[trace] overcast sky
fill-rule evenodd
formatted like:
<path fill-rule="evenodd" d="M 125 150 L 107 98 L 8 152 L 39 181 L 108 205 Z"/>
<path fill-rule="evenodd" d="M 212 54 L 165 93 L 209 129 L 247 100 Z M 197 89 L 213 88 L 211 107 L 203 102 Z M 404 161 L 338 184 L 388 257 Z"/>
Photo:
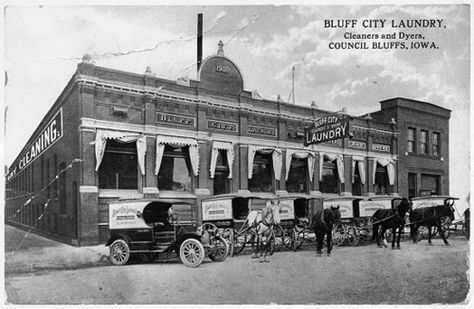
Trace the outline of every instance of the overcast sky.
<path fill-rule="evenodd" d="M 183 76 L 196 79 L 196 13 L 204 13 L 204 57 L 215 54 L 219 39 L 224 42 L 225 55 L 234 61 L 243 74 L 245 90 L 258 90 L 264 98 L 275 99 L 279 93 L 286 102 L 291 92 L 291 68 L 296 65 L 295 80 L 296 104 L 309 106 L 314 100 L 319 108 L 335 111 L 345 106 L 350 114 L 359 115 L 380 109 L 379 101 L 394 97 L 405 97 L 429 102 L 452 110 L 450 125 L 450 193 L 463 199 L 469 192 L 466 170 L 469 165 L 469 81 L 470 61 L 469 35 L 470 23 L 468 5 L 442 5 L 436 6 L 184 6 L 177 7 L 139 6 L 134 7 L 92 6 L 8 6 L 5 11 L 5 64 L 8 75 L 8 83 L 5 90 L 5 104 L 8 109 L 6 123 L 5 164 L 11 163 L 74 73 L 77 65 L 84 53 L 91 54 L 97 65 L 142 74 L 149 65 L 158 77 L 173 79 Z M 364 19 L 443 19 L 446 28 L 426 29 L 401 29 L 405 32 L 422 34 L 426 41 L 434 41 L 440 49 L 416 50 L 329 50 L 329 41 L 343 41 L 342 37 L 345 32 L 378 34 L 402 31 L 388 27 L 382 28 L 324 29 L 324 19 L 356 19 L 360 21 Z"/>

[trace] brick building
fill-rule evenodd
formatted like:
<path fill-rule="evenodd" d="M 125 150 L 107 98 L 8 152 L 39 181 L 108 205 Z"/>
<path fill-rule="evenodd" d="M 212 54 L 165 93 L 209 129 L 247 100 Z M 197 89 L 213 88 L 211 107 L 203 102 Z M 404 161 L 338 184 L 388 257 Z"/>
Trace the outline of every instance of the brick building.
<path fill-rule="evenodd" d="M 395 120 L 397 133 L 399 131 L 398 164 L 398 193 L 403 196 L 412 197 L 428 195 L 449 195 L 449 120 L 451 111 L 447 109 L 428 103 L 404 98 L 396 98 L 388 100 L 381 101 L 381 110 L 372 115 L 374 120 L 384 122 Z"/>
<path fill-rule="evenodd" d="M 424 189 L 431 180 L 426 175 L 435 175 L 440 183 L 440 194 L 447 193 L 448 173 L 448 111 L 430 104 L 400 99 L 383 101 L 381 111 L 375 113 L 373 118 L 352 116 L 351 125 L 352 137 L 304 147 L 304 130 L 318 118 L 335 114 L 328 111 L 264 99 L 256 93 L 244 90 L 244 80 L 238 68 L 224 53 L 220 44 L 218 53 L 205 59 L 200 67 L 197 80 L 168 80 L 156 77 L 148 67 L 145 74 L 136 74 L 96 66 L 86 55 L 70 80 L 9 169 L 7 176 L 7 196 L 5 212 L 7 222 L 26 227 L 33 226 L 36 231 L 75 245 L 96 244 L 104 241 L 108 234 L 108 203 L 121 198 L 163 198 L 198 201 L 201 197 L 233 192 L 271 192 L 281 195 L 296 192 L 322 196 L 357 195 L 406 195 L 407 182 L 401 178 L 416 172 L 416 180 Z M 438 133 L 438 156 L 433 156 L 435 141 L 428 141 L 429 155 L 403 154 L 407 149 L 406 128 L 416 128 L 416 135 L 427 129 L 430 134 Z M 412 118 L 411 103 L 419 110 L 432 109 L 432 114 L 438 114 L 439 123 L 433 123 L 431 116 Z"/>

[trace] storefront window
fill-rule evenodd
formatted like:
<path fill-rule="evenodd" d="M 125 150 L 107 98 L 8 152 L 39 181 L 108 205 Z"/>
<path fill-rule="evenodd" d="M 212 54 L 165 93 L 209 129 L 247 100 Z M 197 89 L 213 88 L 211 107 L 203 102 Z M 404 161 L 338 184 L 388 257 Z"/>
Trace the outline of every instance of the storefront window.
<path fill-rule="evenodd" d="M 99 188 L 104 189 L 137 189 L 137 179 L 138 179 L 136 142 L 128 143 L 123 143 L 110 139 L 107 142 L 103 159 L 99 169 Z"/>
<path fill-rule="evenodd" d="M 408 173 L 408 192 L 409 198 L 412 198 L 416 196 L 417 178 L 417 174 L 413 173 Z"/>
<path fill-rule="evenodd" d="M 360 176 L 358 164 L 355 164 L 354 176 L 354 180 L 352 186 L 352 194 L 355 195 L 359 196 L 362 195 L 362 187 L 361 178 Z"/>
<path fill-rule="evenodd" d="M 264 154 L 257 152 L 254 159 L 253 166 L 253 171 L 252 178 L 248 180 L 248 185 L 249 191 L 254 192 L 273 192 L 274 189 L 272 183 L 272 154 Z"/>
<path fill-rule="evenodd" d="M 292 157 L 292 159 L 288 177 L 288 179 L 286 182 L 286 188 L 288 192 L 292 192 L 303 193 L 307 192 L 307 180 L 308 176 L 307 165 L 307 159 L 301 159 Z"/>
<path fill-rule="evenodd" d="M 375 175 L 375 184 L 374 182 L 375 188 L 375 194 L 378 195 L 384 195 L 389 194 L 389 182 L 388 177 L 387 168 L 382 166 L 379 164 L 377 164 Z"/>
<path fill-rule="evenodd" d="M 218 154 L 217 159 L 214 177 L 214 195 L 222 194 L 230 192 L 230 182 L 228 178 L 229 174 L 229 166 L 228 166 L 226 150 L 219 150 Z"/>
<path fill-rule="evenodd" d="M 340 193 L 340 188 L 337 170 L 336 160 L 330 161 L 325 158 L 322 169 L 322 175 L 320 183 L 320 191 L 323 193 Z"/>
<path fill-rule="evenodd" d="M 191 163 L 190 163 L 188 147 L 179 147 L 175 148 L 166 144 L 158 177 L 158 190 L 185 191 L 192 191 Z"/>
<path fill-rule="evenodd" d="M 430 175 L 422 174 L 421 177 L 421 191 L 426 192 L 430 191 L 432 196 L 433 195 L 440 195 L 440 176 L 436 175 Z"/>

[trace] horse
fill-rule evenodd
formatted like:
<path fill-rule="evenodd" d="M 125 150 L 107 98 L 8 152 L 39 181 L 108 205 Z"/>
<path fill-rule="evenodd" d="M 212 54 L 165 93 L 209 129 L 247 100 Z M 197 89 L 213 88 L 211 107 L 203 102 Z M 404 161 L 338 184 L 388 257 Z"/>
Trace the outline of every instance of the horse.
<path fill-rule="evenodd" d="M 385 232 L 388 229 L 392 228 L 392 249 L 395 249 L 395 240 L 397 244 L 396 249 L 400 249 L 400 244 L 401 234 L 404 228 L 405 222 L 405 216 L 411 208 L 411 204 L 409 200 L 404 197 L 401 202 L 393 209 L 379 209 L 374 213 L 372 217 L 373 225 L 373 239 L 375 236 L 377 243 L 378 247 L 382 247 L 380 240 L 380 235 L 382 236 L 383 242 L 383 246 L 386 247 Z M 379 227 L 381 227 L 381 232 L 379 235 Z M 396 233 L 398 228 L 398 236 Z"/>
<path fill-rule="evenodd" d="M 330 256 L 332 249 L 332 236 L 333 224 L 340 221 L 341 215 L 339 210 L 339 206 L 335 207 L 331 206 L 331 208 L 324 209 L 316 211 L 312 219 L 311 229 L 313 229 L 316 236 L 317 248 L 317 254 L 319 257 L 322 253 L 322 249 L 325 235 L 327 238 L 327 255 Z"/>
<path fill-rule="evenodd" d="M 410 233 L 414 243 L 418 242 L 417 238 L 418 232 L 419 227 L 423 226 L 427 227 L 428 231 L 428 241 L 429 245 L 432 245 L 432 233 L 431 228 L 436 226 L 442 238 L 445 245 L 448 246 L 450 245 L 446 237 L 442 231 L 442 225 L 450 222 L 454 220 L 454 206 L 453 208 L 454 201 L 451 203 L 446 203 L 445 205 L 441 205 L 428 207 L 424 207 L 412 210 L 409 217 L 410 221 L 411 227 Z"/>
<path fill-rule="evenodd" d="M 267 262 L 266 257 L 268 253 L 272 238 L 275 238 L 274 233 L 273 226 L 280 224 L 280 206 L 273 201 L 271 202 L 267 202 L 266 207 L 260 211 L 256 210 L 250 212 L 243 225 L 248 224 L 252 231 L 249 241 L 252 243 L 252 258 L 257 258 L 262 256 L 262 251 L 264 252 L 263 257 L 263 261 L 259 262 Z M 255 237 L 257 241 L 255 245 Z"/>

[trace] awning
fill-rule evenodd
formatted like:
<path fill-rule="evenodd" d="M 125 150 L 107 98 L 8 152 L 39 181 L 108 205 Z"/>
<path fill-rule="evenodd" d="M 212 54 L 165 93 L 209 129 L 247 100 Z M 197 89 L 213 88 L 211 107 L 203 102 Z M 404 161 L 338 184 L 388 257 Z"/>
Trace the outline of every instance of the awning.
<path fill-rule="evenodd" d="M 281 180 L 282 156 L 282 150 L 278 148 L 274 148 L 265 146 L 261 146 L 249 145 L 248 156 L 248 178 L 251 179 L 253 175 L 253 165 L 255 154 L 257 151 L 263 154 L 268 154 L 272 153 L 272 159 L 274 174 L 276 180 Z"/>
<path fill-rule="evenodd" d="M 286 149 L 286 173 L 285 180 L 288 180 L 291 163 L 293 157 L 300 159 L 304 159 L 307 158 L 307 164 L 310 182 L 314 181 L 313 180 L 314 169 L 315 155 L 313 152 L 306 151 L 302 151 L 290 149 Z"/>
<path fill-rule="evenodd" d="M 395 177 L 395 164 L 393 160 L 377 158 L 374 158 L 373 165 L 373 183 L 375 183 L 375 178 L 377 163 L 381 165 L 382 166 L 387 168 L 387 173 L 390 185 L 394 185 Z"/>
<path fill-rule="evenodd" d="M 155 175 L 158 175 L 160 168 L 163 156 L 165 145 L 169 145 L 175 147 L 180 147 L 189 146 L 189 153 L 191 164 L 193 171 L 194 175 L 197 176 L 199 172 L 199 159 L 198 144 L 196 140 L 197 139 L 176 137 L 164 136 L 158 135 L 156 138 L 156 150 L 155 171 Z"/>
<path fill-rule="evenodd" d="M 106 144 L 107 139 L 113 139 L 124 143 L 128 143 L 136 141 L 137 154 L 138 164 L 142 175 L 145 175 L 145 164 L 146 142 L 146 136 L 136 133 L 117 131 L 105 130 L 97 129 L 96 134 L 95 146 L 96 166 L 95 171 L 98 171 L 102 161 L 105 152 Z"/>
<path fill-rule="evenodd" d="M 355 168 L 356 162 L 358 166 L 360 179 L 362 184 L 365 184 L 366 177 L 365 164 L 365 158 L 363 157 L 352 156 L 352 183 L 354 183 L 355 179 Z"/>
<path fill-rule="evenodd" d="M 338 174 L 340 182 L 340 183 L 344 183 L 344 165 L 343 156 L 342 154 L 324 153 L 320 153 L 320 157 L 319 176 L 319 180 L 322 181 L 322 172 L 323 168 L 324 158 L 326 158 L 330 161 L 332 161 L 336 160 Z"/>
<path fill-rule="evenodd" d="M 217 159 L 219 152 L 219 150 L 225 150 L 227 154 L 227 159 L 229 170 L 229 172 L 228 179 L 232 179 L 233 175 L 233 168 L 232 170 L 234 156 L 233 145 L 231 142 L 224 142 L 214 141 L 212 147 L 211 159 L 210 170 L 210 178 L 214 178 L 215 171 Z"/>

